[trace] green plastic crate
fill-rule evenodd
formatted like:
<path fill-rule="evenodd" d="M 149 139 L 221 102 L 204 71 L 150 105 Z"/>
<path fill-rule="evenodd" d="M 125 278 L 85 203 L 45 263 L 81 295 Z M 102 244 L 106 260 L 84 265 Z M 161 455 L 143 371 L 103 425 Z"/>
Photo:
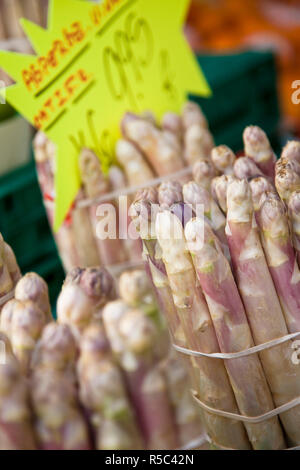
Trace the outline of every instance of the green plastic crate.
<path fill-rule="evenodd" d="M 24 270 L 31 266 L 38 258 L 48 254 L 56 254 L 56 250 L 52 235 L 50 231 L 43 204 L 36 176 L 34 162 L 20 168 L 0 178 L 0 231 L 7 242 L 12 245 L 21 268 Z"/>
<path fill-rule="evenodd" d="M 43 206 L 40 199 L 41 199 L 39 187 L 37 184 L 34 163 L 22 167 L 0 178 L 0 231 L 7 234 L 17 229 L 20 225 L 27 224 L 28 218 L 41 218 L 43 214 Z"/>
<path fill-rule="evenodd" d="M 276 66 L 274 57 L 271 52 L 247 52 L 231 55 L 202 55 L 197 58 L 213 91 L 213 97 L 208 99 L 191 96 L 194 100 L 200 104 L 208 119 L 217 144 L 226 144 L 239 152 L 243 147 L 242 134 L 245 127 L 252 124 L 262 127 L 268 135 L 275 150 L 279 149 L 278 127 L 280 116 L 277 91 Z"/>

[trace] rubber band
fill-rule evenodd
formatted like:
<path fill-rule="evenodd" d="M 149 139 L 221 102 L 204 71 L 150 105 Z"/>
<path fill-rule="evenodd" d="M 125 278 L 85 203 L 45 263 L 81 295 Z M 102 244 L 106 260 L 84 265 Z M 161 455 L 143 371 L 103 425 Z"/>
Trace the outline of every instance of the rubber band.
<path fill-rule="evenodd" d="M 198 437 L 190 441 L 186 445 L 176 450 L 195 450 L 197 449 L 204 444 L 208 442 L 208 436 L 205 434 L 203 434 Z"/>
<path fill-rule="evenodd" d="M 149 182 L 114 191 L 99 197 L 91 199 L 85 199 L 78 201 L 75 205 L 75 209 L 85 208 L 90 207 L 97 204 L 105 203 L 123 196 L 134 194 L 138 191 L 145 188 L 152 187 L 156 186 L 166 181 L 169 181 L 173 179 L 177 179 L 192 174 L 192 167 L 187 167 L 173 174 L 155 178 L 148 181 Z M 55 204 L 55 200 L 52 201 L 44 198 L 44 203 L 46 207 L 53 207 Z"/>
<path fill-rule="evenodd" d="M 0 298 L 0 306 L 3 306 L 5 304 L 14 297 L 15 290 L 13 288 L 13 290 L 1 297 Z"/>
<path fill-rule="evenodd" d="M 217 447 L 221 449 L 222 450 L 233 451 L 238 450 L 240 449 L 237 449 L 226 447 L 215 442 L 208 436 L 206 436 L 207 441 L 208 443 Z M 293 447 L 284 449 L 281 449 L 285 451 L 300 450 L 300 446 L 295 446 L 297 447 Z"/>
<path fill-rule="evenodd" d="M 137 261 L 139 260 L 136 261 L 129 261 L 124 263 L 116 264 L 117 265 L 106 266 L 106 269 L 110 272 L 112 276 L 116 276 L 124 271 L 139 267 L 145 264 L 143 260 Z"/>
<path fill-rule="evenodd" d="M 255 354 L 262 351 L 275 347 L 299 336 L 300 336 L 300 331 L 295 333 L 289 334 L 277 339 L 272 340 L 239 352 L 231 353 L 205 353 L 189 349 L 173 344 L 175 350 L 183 354 L 195 357 L 204 357 L 220 359 L 235 359 Z"/>
<path fill-rule="evenodd" d="M 253 417 L 254 416 L 247 416 L 229 412 L 213 408 L 207 405 L 199 399 L 198 394 L 195 390 L 191 390 L 192 396 L 198 405 L 206 411 L 222 417 L 239 421 L 252 424 L 257 424 L 277 416 L 282 413 L 289 410 L 294 408 L 300 404 L 300 396 L 290 401 L 289 402 L 261 415 Z"/>

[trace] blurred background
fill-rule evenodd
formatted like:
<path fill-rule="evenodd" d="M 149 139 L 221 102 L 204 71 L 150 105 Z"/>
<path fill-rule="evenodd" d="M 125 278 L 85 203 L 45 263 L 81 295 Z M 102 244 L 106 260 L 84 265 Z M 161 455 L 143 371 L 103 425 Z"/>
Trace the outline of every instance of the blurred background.
<path fill-rule="evenodd" d="M 299 135 L 300 129 L 300 107 L 292 103 L 291 99 L 293 82 L 300 79 L 300 0 L 193 0 L 188 18 L 187 35 L 195 51 L 201 53 L 225 54 L 250 50 L 255 51 L 272 51 L 275 57 L 277 78 L 276 82 L 278 87 L 282 117 L 281 123 L 284 129 Z"/>
<path fill-rule="evenodd" d="M 292 103 L 293 82 L 300 80 L 300 1 L 293 0 L 192 0 L 185 28 L 186 35 L 213 91 L 213 97 L 208 99 L 192 96 L 202 107 L 207 116 L 217 144 L 225 143 L 238 152 L 242 152 L 242 132 L 245 126 L 252 124 L 261 126 L 267 133 L 277 153 L 288 138 L 300 136 L 300 104 Z M 35 131 L 8 105 L 3 103 L 0 107 L 0 138 L 1 146 L 0 169 L 0 229 L 6 241 L 12 245 L 23 272 L 34 271 L 43 276 L 49 284 L 51 298 L 54 303 L 64 277 L 64 273 L 47 220 L 36 176 L 32 153 L 32 138 Z M 22 16 L 46 27 L 47 15 L 47 0 L 0 0 L 0 48 L 28 53 L 32 52 L 18 21 Z M 0 79 L 7 85 L 12 83 L 2 70 L 0 62 Z"/>

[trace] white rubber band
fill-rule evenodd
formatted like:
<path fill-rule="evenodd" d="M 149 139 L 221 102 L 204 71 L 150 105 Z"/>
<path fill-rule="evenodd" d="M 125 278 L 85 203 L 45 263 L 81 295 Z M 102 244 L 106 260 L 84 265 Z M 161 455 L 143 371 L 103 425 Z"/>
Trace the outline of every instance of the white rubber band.
<path fill-rule="evenodd" d="M 137 261 L 130 261 L 123 263 L 118 264 L 109 266 L 106 266 L 106 269 L 110 272 L 112 276 L 117 276 L 124 271 L 140 267 L 144 265 L 144 261 L 143 260 Z"/>
<path fill-rule="evenodd" d="M 207 437 L 204 433 L 200 436 L 192 440 L 188 443 L 182 447 L 176 450 L 195 450 L 197 449 L 204 444 L 208 442 L 208 435 Z"/>
<path fill-rule="evenodd" d="M 237 449 L 226 447 L 215 442 L 208 436 L 207 437 L 206 436 L 207 440 L 208 443 L 217 447 L 221 449 L 222 450 L 228 450 L 232 451 L 235 450 L 239 450 Z M 287 451 L 296 450 L 300 450 L 300 446 L 295 446 L 297 447 L 293 447 L 284 449 L 283 450 Z"/>
<path fill-rule="evenodd" d="M 75 208 L 86 208 L 98 204 L 104 203 L 112 200 L 117 199 L 121 196 L 125 196 L 129 195 L 134 194 L 138 191 L 145 188 L 157 186 L 163 182 L 168 181 L 192 174 L 192 167 L 188 167 L 183 169 L 178 172 L 168 175 L 152 179 L 145 183 L 114 191 L 94 199 L 85 199 L 81 200 L 76 203 Z M 48 200 L 44 200 L 45 207 L 52 207 L 55 205 L 55 201 Z"/>
<path fill-rule="evenodd" d="M 285 404 L 270 411 L 261 415 L 253 417 L 254 416 L 249 416 L 241 415 L 213 408 L 207 405 L 200 400 L 196 391 L 192 390 L 191 392 L 194 399 L 198 405 L 206 411 L 214 414 L 220 416 L 230 419 L 247 423 L 257 424 L 277 416 L 282 413 L 296 407 L 296 406 L 300 405 L 300 397 L 298 397 Z"/>
<path fill-rule="evenodd" d="M 234 359 L 252 355 L 257 353 L 277 346 L 297 337 L 300 336 L 300 332 L 296 332 L 268 342 L 261 344 L 239 352 L 231 353 L 205 353 L 189 349 L 173 344 L 175 350 L 183 354 L 195 357 L 204 357 L 220 359 Z"/>

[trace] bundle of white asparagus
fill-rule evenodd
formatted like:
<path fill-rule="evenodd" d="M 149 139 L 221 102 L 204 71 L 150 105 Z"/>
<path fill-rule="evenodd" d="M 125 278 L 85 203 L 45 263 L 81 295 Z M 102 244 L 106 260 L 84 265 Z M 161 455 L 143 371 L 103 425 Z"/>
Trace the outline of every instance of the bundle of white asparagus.
<path fill-rule="evenodd" d="M 177 449 L 193 443 L 199 447 L 205 442 L 200 414 L 189 392 L 189 378 L 182 360 L 170 347 L 168 332 L 156 304 L 151 284 L 144 270 L 124 272 L 120 279 L 118 288 L 121 297 L 117 300 L 115 283 L 108 271 L 102 268 L 75 268 L 68 274 L 57 302 L 57 322 L 51 316 L 47 284 L 36 273 L 28 273 L 17 282 L 14 298 L 5 304 L 0 317 L 0 344 L 2 353 L 0 368 L 0 449 L 89 450 Z"/>
<path fill-rule="evenodd" d="M 66 271 L 79 265 L 86 267 L 98 265 L 118 269 L 126 263 L 136 264 L 141 263 L 141 245 L 133 226 L 126 216 L 136 190 L 136 186 L 147 185 L 152 179 L 174 175 L 182 181 L 186 181 L 188 169 L 197 160 L 199 165 L 195 169 L 198 178 L 205 179 L 208 189 L 211 179 L 218 174 L 209 158 L 210 152 L 214 144 L 207 122 L 197 105 L 188 102 L 184 107 L 182 116 L 166 112 L 160 127 L 151 113 L 145 113 L 140 116 L 130 113 L 126 113 L 121 123 L 122 138 L 116 144 L 115 156 L 116 164 L 112 165 L 107 175 L 102 172 L 101 161 L 92 150 L 85 148 L 79 149 L 78 164 L 82 185 L 71 210 L 55 237 L 61 258 Z M 55 147 L 42 132 L 38 132 L 34 142 L 37 173 L 50 224 L 52 227 L 55 202 L 54 182 L 55 162 Z M 128 204 L 118 196 L 129 187 L 132 196 L 127 198 Z M 111 226 L 115 226 L 115 233 L 110 236 L 106 233 Z M 119 220 L 119 213 L 125 216 L 125 228 L 124 223 Z M 111 211 L 107 212 L 107 204 L 110 204 Z M 124 237 L 124 230 L 128 231 Z"/>
<path fill-rule="evenodd" d="M 239 159 L 226 145 L 215 147 L 204 115 L 196 104 L 187 102 L 181 116 L 167 112 L 160 127 L 151 112 L 138 116 L 127 112 L 121 123 L 122 138 L 115 147 L 118 165 L 111 168 L 108 176 L 102 173 L 100 161 L 90 149 L 82 149 L 79 158 L 82 187 L 72 211 L 56 237 L 68 268 L 72 266 L 114 265 L 135 258 L 138 244 L 131 241 L 103 240 L 99 232 L 97 205 L 103 197 L 117 207 L 116 191 L 129 187 L 147 188 L 148 181 L 160 176 L 164 181 L 157 188 L 152 181 L 150 188 L 139 190 L 129 210 L 128 227 L 133 232 L 132 223 L 142 242 L 146 270 L 155 289 L 158 303 L 165 316 L 173 342 L 182 354 L 183 372 L 188 365 L 194 395 L 207 436 L 216 447 L 228 449 L 281 449 L 300 445 L 300 369 L 295 356 L 296 341 L 300 328 L 300 274 L 299 269 L 300 245 L 300 142 L 287 143 L 278 162 L 265 132 L 256 126 L 246 127 L 244 134 L 245 155 Z M 68 277 L 58 301 L 58 322 L 67 324 L 78 344 L 87 331 L 86 346 L 92 353 L 82 351 L 82 361 L 98 359 L 97 367 L 107 367 L 119 385 L 116 369 L 122 370 L 127 395 L 124 399 L 121 386 L 116 385 L 119 403 L 123 406 L 130 422 L 127 446 L 132 449 L 136 426 L 143 432 L 140 446 L 173 448 L 182 445 L 179 436 L 193 435 L 194 429 L 182 404 L 187 397 L 185 385 L 169 386 L 182 375 L 175 369 L 171 374 L 170 358 L 166 369 L 157 366 L 166 355 L 165 330 L 157 319 L 157 310 L 144 278 L 138 273 L 123 274 L 120 284 L 121 300 L 109 296 L 98 304 L 95 284 L 106 292 L 108 284 L 97 280 L 97 273 L 82 276 L 81 270 L 75 270 Z M 85 413 L 91 417 L 98 447 L 110 445 L 110 439 L 103 441 L 100 422 L 117 431 L 119 445 L 123 448 L 124 422 L 111 423 L 101 405 L 97 406 L 91 391 L 93 376 L 87 376 L 90 385 L 83 383 L 80 389 L 83 403 L 91 403 Z M 36 139 L 36 156 L 39 179 L 45 199 L 56 200 L 53 188 L 54 148 L 40 132 Z M 127 401 L 134 404 L 133 415 L 128 412 Z M 93 345 L 96 334 L 102 337 L 101 344 Z M 192 165 L 192 181 L 188 176 L 188 165 Z M 153 413 L 154 406 L 160 408 L 162 413 Z M 50 219 L 53 203 L 48 209 Z M 7 313 L 10 319 L 12 304 Z M 25 371 L 29 360 L 25 358 Z"/>
<path fill-rule="evenodd" d="M 300 211 L 300 142 L 290 141 L 283 150 L 281 158 L 277 161 L 266 134 L 257 126 L 250 126 L 244 132 L 245 156 L 238 159 L 226 145 L 213 148 L 210 155 L 197 153 L 197 144 L 192 150 L 197 156 L 193 171 L 193 180 L 183 184 L 172 181 L 138 192 L 130 210 L 130 215 L 143 242 L 146 264 L 156 291 L 158 301 L 167 321 L 173 342 L 181 351 L 190 369 L 194 391 L 202 417 L 203 424 L 211 442 L 220 448 L 245 449 L 279 449 L 300 446 L 300 368 L 295 356 L 297 333 L 300 337 L 300 273 L 299 269 Z M 203 116 L 194 106 L 192 116 L 200 121 Z M 250 350 L 253 346 L 261 346 L 258 352 Z"/>

